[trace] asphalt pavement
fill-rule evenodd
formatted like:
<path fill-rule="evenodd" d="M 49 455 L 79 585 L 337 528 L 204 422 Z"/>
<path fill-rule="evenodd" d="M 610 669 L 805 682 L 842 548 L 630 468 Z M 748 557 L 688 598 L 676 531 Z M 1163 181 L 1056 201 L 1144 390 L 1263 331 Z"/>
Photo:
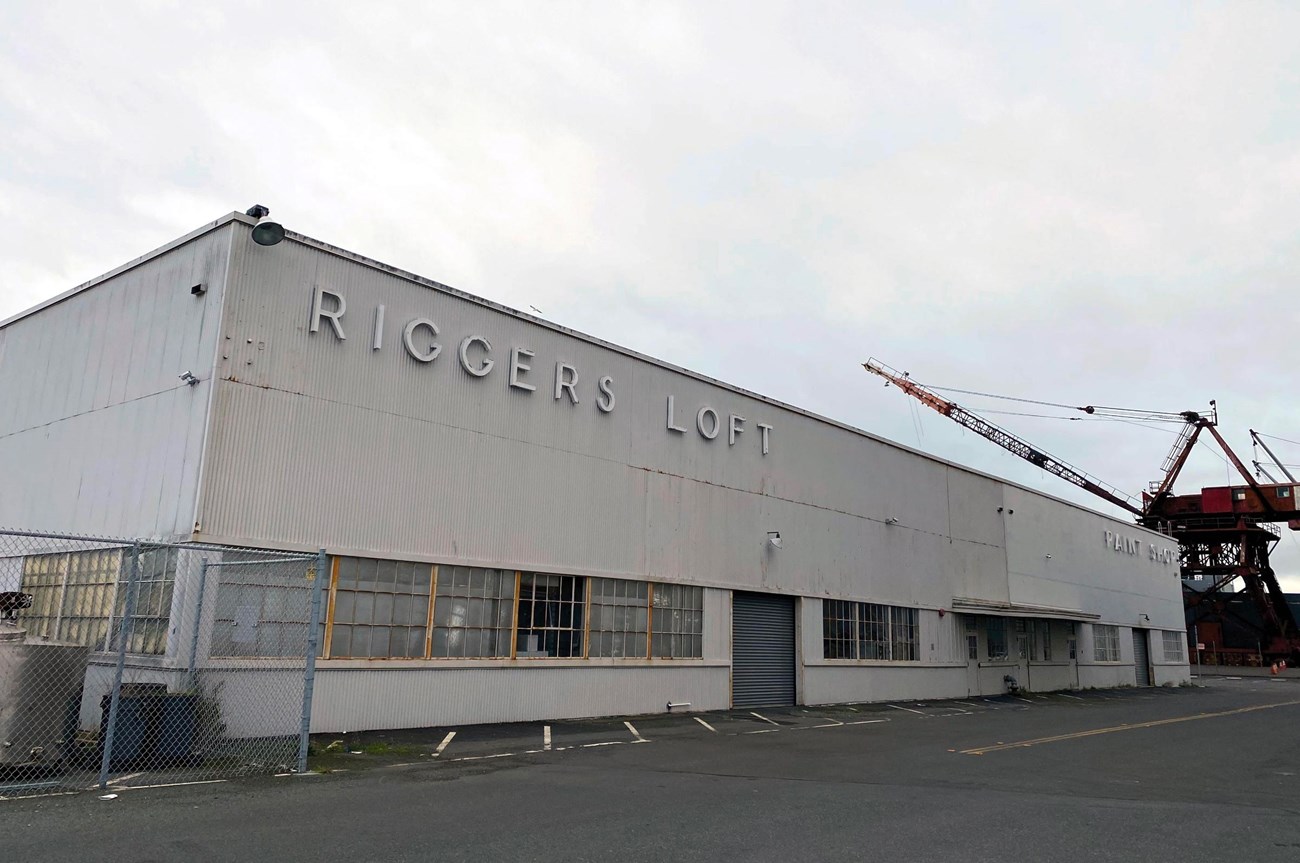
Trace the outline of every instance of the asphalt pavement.
<path fill-rule="evenodd" d="M 838 860 L 945 861 L 1300 861 L 1300 681 L 1208 679 L 1202 687 L 1092 691 L 984 699 L 778 709 L 446 729 L 318 739 L 317 774 L 165 788 L 123 788 L 101 793 L 0 799 L 4 860 L 39 861 L 485 861 Z"/>

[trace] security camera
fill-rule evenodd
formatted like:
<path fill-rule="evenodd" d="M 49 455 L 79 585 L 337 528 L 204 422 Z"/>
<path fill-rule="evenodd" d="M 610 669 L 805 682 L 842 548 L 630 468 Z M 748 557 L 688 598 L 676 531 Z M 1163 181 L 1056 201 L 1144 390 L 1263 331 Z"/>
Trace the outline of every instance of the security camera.
<path fill-rule="evenodd" d="M 178 376 L 180 380 L 190 386 L 195 386 L 201 381 L 193 373 L 187 370 Z"/>
<path fill-rule="evenodd" d="M 781 549 L 783 544 L 781 536 L 778 531 L 770 531 L 767 533 L 768 541 L 773 548 Z"/>

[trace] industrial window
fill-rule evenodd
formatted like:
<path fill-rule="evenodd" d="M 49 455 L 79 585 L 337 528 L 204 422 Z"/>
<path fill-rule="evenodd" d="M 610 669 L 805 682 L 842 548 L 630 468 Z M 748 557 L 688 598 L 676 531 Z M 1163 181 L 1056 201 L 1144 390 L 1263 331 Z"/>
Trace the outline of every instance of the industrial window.
<path fill-rule="evenodd" d="M 586 658 L 702 658 L 703 589 L 695 586 L 656 584 L 643 581 L 535 573 L 475 567 L 432 565 L 342 557 L 335 559 L 325 643 L 328 658 Z M 236 599 L 217 603 L 227 619 L 219 620 L 213 643 L 229 648 Z"/>
<path fill-rule="evenodd" d="M 1033 645 L 1031 659 L 1048 662 L 1052 661 L 1052 622 L 1047 620 L 1033 621 Z"/>
<path fill-rule="evenodd" d="M 651 589 L 653 598 L 653 605 L 651 613 L 652 643 L 652 656 L 664 658 L 702 658 L 703 606 L 703 588 L 684 585 L 654 584 Z"/>
<path fill-rule="evenodd" d="M 1280 499 L 1286 499 L 1291 497 L 1291 487 L 1276 487 L 1276 496 Z"/>
<path fill-rule="evenodd" d="M 585 577 L 536 573 L 524 573 L 520 576 L 517 620 L 516 657 L 545 657 L 580 658 L 584 656 L 585 608 Z"/>
<path fill-rule="evenodd" d="M 824 659 L 853 659 L 858 657 L 857 638 L 857 603 L 849 601 L 827 599 L 822 601 L 823 617 L 823 639 Z"/>
<path fill-rule="evenodd" d="M 989 660 L 1006 660 L 1008 656 L 1007 629 L 1005 618 L 986 618 L 986 655 Z"/>
<path fill-rule="evenodd" d="M 307 647 L 312 586 L 306 575 L 314 562 L 301 559 L 275 559 L 258 552 L 223 551 L 208 562 L 204 578 L 207 583 L 216 580 L 217 586 L 210 653 L 214 657 L 302 657 Z M 322 651 L 326 640 L 322 638 L 319 644 Z"/>
<path fill-rule="evenodd" d="M 362 558 L 336 557 L 333 597 L 333 615 L 328 654 L 331 658 L 424 658 L 432 571 L 432 565 Z"/>
<path fill-rule="evenodd" d="M 516 575 L 515 571 L 455 566 L 439 566 L 436 595 L 434 602 L 434 626 L 431 655 L 435 657 L 474 658 L 504 658 L 510 656 L 514 609 Z"/>
<path fill-rule="evenodd" d="M 918 613 L 917 609 L 839 600 L 823 600 L 823 656 L 828 659 L 840 659 L 914 661 L 919 658 Z"/>
<path fill-rule="evenodd" d="M 124 557 L 121 548 L 36 555 L 25 558 L 23 565 L 22 589 L 33 596 L 32 608 L 23 614 L 24 625 L 30 633 L 41 637 L 85 645 L 97 650 L 106 650 L 118 581 Z"/>
<path fill-rule="evenodd" d="M 1094 661 L 1101 662 L 1115 662 L 1120 660 L 1119 633 L 1119 626 L 1109 625 L 1093 624 L 1094 648 Z"/>
<path fill-rule="evenodd" d="M 1185 633 L 1177 631 L 1163 631 L 1163 650 L 1165 662 L 1184 662 L 1184 655 Z"/>
<path fill-rule="evenodd" d="M 1244 489 L 1233 489 L 1233 501 L 1245 501 L 1246 497 L 1246 493 Z"/>
<path fill-rule="evenodd" d="M 644 582 L 602 578 L 591 578 L 590 583 L 590 642 L 589 655 L 603 657 L 646 657 L 649 647 L 649 584 Z"/>
<path fill-rule="evenodd" d="M 127 652 L 141 654 L 165 654 L 177 564 L 177 548 L 162 547 L 140 551 L 139 574 Z M 124 586 L 117 591 L 116 614 L 119 619 L 125 613 L 126 591 Z M 123 556 L 125 570 L 129 570 L 131 560 L 129 554 Z M 116 632 L 111 640 L 116 641 Z"/>
<path fill-rule="evenodd" d="M 891 653 L 890 658 L 896 661 L 918 661 L 919 655 L 918 611 L 913 608 L 892 607 L 890 611 L 891 625 Z"/>
<path fill-rule="evenodd" d="M 967 644 L 968 660 L 978 660 L 979 656 L 978 651 L 978 636 L 974 634 L 967 636 Z"/>

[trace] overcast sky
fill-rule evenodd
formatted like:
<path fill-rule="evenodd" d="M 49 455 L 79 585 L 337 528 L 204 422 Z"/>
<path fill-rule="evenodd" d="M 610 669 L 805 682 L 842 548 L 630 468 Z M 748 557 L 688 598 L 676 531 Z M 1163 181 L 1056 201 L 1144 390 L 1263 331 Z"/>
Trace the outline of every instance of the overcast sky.
<path fill-rule="evenodd" d="M 884 387 L 858 365 L 872 355 L 933 384 L 1068 403 L 1184 411 L 1218 400 L 1223 434 L 1249 460 L 1248 427 L 1300 442 L 1300 301 L 1300 3 L 650 3 L 109 3 L 6 0 L 0 10 L 0 318 L 95 276 L 227 212 L 263 202 L 289 228 L 549 319 L 942 456 L 1117 515 L 1117 511 Z M 989 414 L 997 422 L 1106 481 L 1136 493 L 1157 477 L 1174 428 Z M 1179 490 L 1229 482 L 1224 460 L 1200 448 Z M 1288 589 L 1300 592 L 1300 543 L 1286 530 L 1274 559 Z M 1024 406 L 959 395 L 972 409 L 1027 410 Z M 1300 464 L 1300 443 L 1271 441 L 1284 462 Z"/>

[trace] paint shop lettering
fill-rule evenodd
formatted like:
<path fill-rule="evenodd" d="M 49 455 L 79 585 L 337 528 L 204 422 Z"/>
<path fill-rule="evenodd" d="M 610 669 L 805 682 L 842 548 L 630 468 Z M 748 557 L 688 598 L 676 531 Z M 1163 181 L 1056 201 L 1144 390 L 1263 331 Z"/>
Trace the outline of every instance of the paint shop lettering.
<path fill-rule="evenodd" d="M 1140 539 L 1130 538 L 1106 529 L 1104 536 L 1107 546 L 1115 552 L 1136 556 L 1141 552 L 1144 544 Z M 1166 565 L 1176 562 L 1177 554 L 1173 549 L 1160 547 L 1152 543 L 1146 543 L 1147 555 L 1149 560 Z"/>
<path fill-rule="evenodd" d="M 612 414 L 617 403 L 613 378 L 608 374 L 592 378 L 581 373 L 577 366 L 561 361 L 555 361 L 552 373 L 548 363 L 538 363 L 536 351 L 515 345 L 495 357 L 492 342 L 482 334 L 469 334 L 459 339 L 454 348 L 455 361 L 466 374 L 476 378 L 486 378 L 503 362 L 507 385 L 512 390 L 530 395 L 542 388 L 556 401 L 578 406 L 589 397 L 599 413 Z M 752 421 L 736 413 L 722 413 L 708 404 L 695 410 L 692 427 L 704 439 L 711 442 L 724 434 L 729 446 L 735 446 L 749 430 L 753 434 L 764 456 L 769 453 L 771 424 Z M 432 364 L 443 355 L 445 334 L 433 318 L 417 317 L 404 322 L 400 334 L 401 349 L 413 360 L 422 364 Z M 338 341 L 347 341 L 343 320 L 348 308 L 344 294 L 317 286 L 313 290 L 308 332 L 315 334 L 327 327 Z M 385 305 L 374 307 L 369 334 L 371 351 L 382 351 L 387 333 Z M 675 398 L 670 395 L 667 399 L 667 430 L 673 433 L 685 434 L 687 427 L 677 424 Z M 452 342 L 448 339 L 445 346 L 450 350 Z"/>

